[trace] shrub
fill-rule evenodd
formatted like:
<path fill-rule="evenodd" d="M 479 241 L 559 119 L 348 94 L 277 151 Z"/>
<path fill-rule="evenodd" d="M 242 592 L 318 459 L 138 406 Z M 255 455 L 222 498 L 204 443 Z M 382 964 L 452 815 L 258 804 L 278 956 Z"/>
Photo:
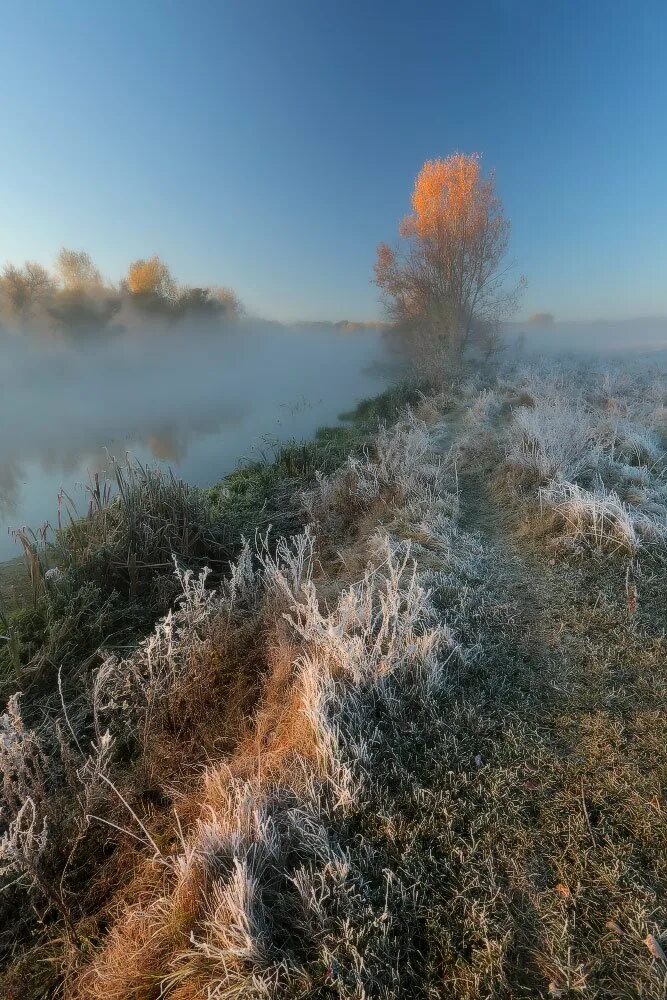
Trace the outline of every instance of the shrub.
<path fill-rule="evenodd" d="M 173 301 L 175 297 L 175 283 L 168 268 L 156 254 L 148 259 L 139 259 L 129 265 L 126 282 L 129 292 L 139 304 L 146 304 L 163 302 L 168 303 Z"/>
<path fill-rule="evenodd" d="M 21 714 L 19 695 L 14 695 L 9 701 L 6 712 L 0 719 L 0 739 L 1 817 L 5 829 L 0 841 L 0 877 L 12 873 L 28 879 L 28 890 L 36 889 L 49 907 L 54 907 L 63 920 L 72 941 L 78 940 L 74 922 L 77 907 L 66 896 L 65 875 L 90 826 L 92 812 L 104 796 L 102 781 L 111 750 L 109 734 L 101 734 L 89 755 L 83 752 L 73 732 L 74 746 L 70 745 L 64 731 L 56 724 L 54 738 L 59 752 L 49 752 L 36 732 L 26 727 Z"/>
<path fill-rule="evenodd" d="M 186 563 L 205 561 L 223 563 L 227 554 L 225 528 L 215 520 L 205 493 L 184 483 L 169 473 L 143 466 L 139 463 L 114 466 L 117 493 L 113 494 L 96 480 L 89 490 L 90 500 L 88 515 L 79 519 L 63 494 L 63 505 L 69 517 L 69 524 L 56 532 L 53 549 L 57 563 L 75 583 L 92 583 L 132 598 L 150 592 L 160 574 L 171 573 L 174 555 Z"/>
<path fill-rule="evenodd" d="M 642 544 L 663 543 L 667 540 L 667 521 L 662 524 L 622 502 L 617 493 L 607 490 L 601 483 L 595 490 L 587 490 L 575 484 L 556 482 L 539 490 L 539 502 L 561 519 L 561 534 L 578 542 L 583 542 L 598 550 L 624 551 L 633 554 Z"/>
<path fill-rule="evenodd" d="M 599 453 L 590 416 L 582 407 L 573 406 L 563 399 L 538 400 L 532 408 L 521 407 L 516 409 L 508 437 L 506 452 L 508 462 L 536 484 L 543 483 L 556 477 L 573 480 L 586 469 L 596 467 Z"/>

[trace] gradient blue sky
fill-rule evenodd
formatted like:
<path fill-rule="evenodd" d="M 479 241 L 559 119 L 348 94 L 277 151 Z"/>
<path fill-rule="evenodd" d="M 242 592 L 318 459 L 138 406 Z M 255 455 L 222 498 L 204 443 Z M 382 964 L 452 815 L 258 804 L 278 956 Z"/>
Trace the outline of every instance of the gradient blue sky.
<path fill-rule="evenodd" d="M 382 313 L 371 277 L 376 243 L 393 239 L 416 173 L 425 159 L 458 151 L 483 153 L 485 167 L 495 167 L 499 189 L 513 223 L 512 256 L 529 281 L 519 315 L 548 309 L 562 319 L 667 314 L 667 6 L 664 2 L 499 0 L 423 3 L 271 0 L 227 2 L 25 0 L 3 5 L 0 41 L 0 261 L 51 260 L 61 245 L 87 249 L 106 275 L 117 280 L 131 258 L 158 252 L 183 282 L 231 284 L 253 312 L 273 318 L 374 318 Z"/>

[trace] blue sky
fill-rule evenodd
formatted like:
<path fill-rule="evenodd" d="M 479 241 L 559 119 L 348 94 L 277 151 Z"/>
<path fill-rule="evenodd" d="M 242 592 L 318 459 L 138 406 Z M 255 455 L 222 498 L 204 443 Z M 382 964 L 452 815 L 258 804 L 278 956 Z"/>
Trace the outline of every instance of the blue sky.
<path fill-rule="evenodd" d="M 251 311 L 272 318 L 374 318 L 382 313 L 370 276 L 378 241 L 393 240 L 417 171 L 425 159 L 458 151 L 483 153 L 485 167 L 495 167 L 498 187 L 513 225 L 512 257 L 528 281 L 519 316 L 546 310 L 565 320 L 667 313 L 667 77 L 664 54 L 667 37 L 667 6 L 663 2 L 500 0 L 423 3 L 271 0 L 227 2 L 25 0 L 4 4 L 0 40 L 0 261 L 51 260 L 61 245 L 88 250 L 107 277 L 119 279 L 130 259 L 158 252 L 182 282 L 231 284 Z"/>

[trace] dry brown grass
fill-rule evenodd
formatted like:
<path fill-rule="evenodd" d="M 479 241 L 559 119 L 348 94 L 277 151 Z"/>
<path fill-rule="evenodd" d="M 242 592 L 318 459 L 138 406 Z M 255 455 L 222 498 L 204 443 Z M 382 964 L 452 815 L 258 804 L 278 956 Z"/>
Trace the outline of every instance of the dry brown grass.
<path fill-rule="evenodd" d="M 667 965 L 661 957 L 667 939 L 664 744 L 667 697 L 664 601 L 665 561 L 655 549 L 630 566 L 590 547 L 565 560 L 521 526 L 534 493 L 493 489 L 516 408 L 541 405 L 509 380 L 480 395 L 480 385 L 461 390 L 457 408 L 448 398 L 423 405 L 428 427 L 408 415 L 384 450 L 323 481 L 314 502 L 321 533 L 242 553 L 232 582 L 217 595 L 188 580 L 184 615 L 112 670 L 133 680 L 122 703 L 104 717 L 120 735 L 129 719 L 140 758 L 120 788 L 155 842 L 155 851 L 120 804 L 107 815 L 128 832 L 107 832 L 115 851 L 98 871 L 98 909 L 85 946 L 62 976 L 71 1000 L 254 997 L 475 999 L 529 996 L 665 997 Z M 114 863 L 127 871 L 113 881 Z"/>
<path fill-rule="evenodd" d="M 319 801 L 318 813 L 330 798 L 349 809 L 355 793 L 347 767 L 337 760 L 340 738 L 328 718 L 335 685 L 350 683 L 344 678 L 352 663 L 344 649 L 357 649 L 357 642 L 377 642 L 371 610 L 385 576 L 373 570 L 358 592 L 353 588 L 347 593 L 328 585 L 332 619 L 320 618 L 318 591 L 296 548 L 293 554 L 284 548 L 277 564 L 265 552 L 261 557 L 267 595 L 259 612 L 251 612 L 251 625 L 269 619 L 277 625 L 263 637 L 266 668 L 262 695 L 251 725 L 234 753 L 207 769 L 201 788 L 179 804 L 180 828 L 189 831 L 179 860 L 165 861 L 165 873 L 157 885 L 148 862 L 147 876 L 154 898 L 140 901 L 147 887 L 139 880 L 139 896 L 130 901 L 124 892 L 125 916 L 115 923 L 114 931 L 91 967 L 84 974 L 74 995 L 120 996 L 123 990 L 138 996 L 149 996 L 156 983 L 171 983 L 176 995 L 197 995 L 207 981 L 199 966 L 215 965 L 216 950 L 211 943 L 183 956 L 187 935 L 211 935 L 211 897 L 232 889 L 213 889 L 198 869 L 195 885 L 180 876 L 184 858 L 203 858 L 201 843 L 211 836 L 207 831 L 212 821 L 216 827 L 215 837 L 238 837 L 239 807 L 241 794 L 261 811 L 263 798 L 270 802 L 277 783 L 309 813 L 309 801 Z M 265 984 L 279 973 L 281 965 L 261 963 L 262 948 L 255 956 L 247 954 L 236 970 L 227 941 L 223 992 L 252 985 L 253 975 L 246 962 L 263 964 Z M 380 568 L 395 575 L 388 586 L 384 616 L 398 614 L 391 602 L 402 601 L 402 578 L 406 565 L 396 563 L 390 547 L 383 550 Z M 388 669 L 392 656 L 405 656 L 398 632 L 372 669 Z M 235 897 L 235 902 L 222 900 L 214 918 L 218 936 L 224 907 L 252 905 Z M 361 644 L 356 652 L 361 670 L 366 655 L 372 655 L 371 664 L 380 654 Z M 425 638 L 414 637 L 415 651 L 407 656 L 428 656 Z M 234 892 L 251 893 L 252 879 L 247 872 Z M 279 623 L 286 598 L 290 609 L 291 627 Z M 190 651 L 184 677 L 197 676 Z M 418 614 L 420 592 L 413 585 L 415 606 Z M 179 900 L 184 893 L 189 903 L 186 914 Z M 203 649 L 203 659 L 210 659 L 210 640 Z M 161 717 L 152 712 L 151 729 Z M 167 704 L 174 700 L 172 687 Z M 356 629 L 364 629 L 356 640 Z"/>

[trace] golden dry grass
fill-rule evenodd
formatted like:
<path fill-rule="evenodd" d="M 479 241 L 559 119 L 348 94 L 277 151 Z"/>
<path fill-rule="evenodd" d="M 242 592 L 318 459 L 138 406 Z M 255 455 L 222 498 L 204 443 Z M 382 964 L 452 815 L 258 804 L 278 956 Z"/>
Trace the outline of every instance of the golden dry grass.
<path fill-rule="evenodd" d="M 529 477 L 517 484 L 504 444 L 517 408 L 539 408 L 539 392 L 508 380 L 487 392 L 476 386 L 421 407 L 429 429 L 409 415 L 391 443 L 417 450 L 393 465 L 378 453 L 331 475 L 315 499 L 320 535 L 297 538 L 273 556 L 261 548 L 248 585 L 231 603 L 192 618 L 196 642 L 177 630 L 171 680 L 122 788 L 158 844 L 159 854 L 117 832 L 108 834 L 113 852 L 97 873 L 97 911 L 84 948 L 62 973 L 63 991 L 73 1000 L 239 997 L 408 998 L 473 1000 L 523 996 L 664 997 L 667 912 L 664 742 L 667 695 L 664 597 L 667 561 L 657 545 L 627 559 L 591 546 L 554 552 L 549 521 L 536 532 L 538 485 Z M 109 816 L 137 832 L 117 801 Z M 126 868 L 114 882 L 113 865 Z"/>

